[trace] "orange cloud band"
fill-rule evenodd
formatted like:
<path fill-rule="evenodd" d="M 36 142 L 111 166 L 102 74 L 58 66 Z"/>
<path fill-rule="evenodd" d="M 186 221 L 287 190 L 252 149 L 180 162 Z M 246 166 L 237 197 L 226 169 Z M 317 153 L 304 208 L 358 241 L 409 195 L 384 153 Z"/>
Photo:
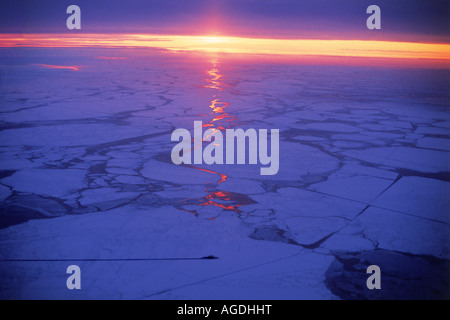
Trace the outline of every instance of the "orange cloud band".
<path fill-rule="evenodd" d="M 323 40 L 301 39 L 267 39 L 232 37 L 188 36 L 130 34 L 80 34 L 76 35 L 60 34 L 0 34 L 0 47 L 125 47 L 132 48 L 143 47 L 164 49 L 174 51 L 193 51 L 250 54 L 259 54 L 301 56 L 327 56 L 414 59 L 427 59 L 450 60 L 450 45 L 442 43 L 425 43 L 357 40 Z"/>

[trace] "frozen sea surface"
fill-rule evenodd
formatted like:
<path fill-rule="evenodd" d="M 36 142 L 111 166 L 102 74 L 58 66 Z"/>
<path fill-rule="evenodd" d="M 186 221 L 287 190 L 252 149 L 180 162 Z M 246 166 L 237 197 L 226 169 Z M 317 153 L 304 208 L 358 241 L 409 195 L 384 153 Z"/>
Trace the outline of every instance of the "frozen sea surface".
<path fill-rule="evenodd" d="M 0 49 L 0 298 L 5 299 L 97 299 L 364 299 L 449 298 L 450 225 L 450 156 L 449 70 L 350 66 L 322 66 L 237 60 L 214 54 L 209 56 L 115 49 L 15 49 Z M 280 171 L 274 176 L 260 176 L 260 165 L 174 165 L 170 159 L 172 131 L 184 127 L 192 132 L 194 121 L 201 121 L 209 128 L 280 129 Z M 82 291 L 66 289 L 66 267 L 77 263 L 82 271 Z M 365 287 L 368 265 L 379 265 L 382 272 L 382 291 L 370 291 Z M 77 66 L 68 69 L 48 66 Z M 200 259 L 212 255 L 219 259 Z"/>

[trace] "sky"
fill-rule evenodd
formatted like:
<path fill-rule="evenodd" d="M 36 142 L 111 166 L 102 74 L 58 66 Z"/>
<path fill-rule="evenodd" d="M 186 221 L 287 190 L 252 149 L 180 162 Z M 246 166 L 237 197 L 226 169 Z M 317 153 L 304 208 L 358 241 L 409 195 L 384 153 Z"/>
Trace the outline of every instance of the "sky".
<path fill-rule="evenodd" d="M 77 33 L 115 33 L 138 34 L 194 35 L 214 35 L 265 38 L 330 39 L 387 40 L 400 41 L 450 43 L 450 1 L 446 0 L 286 0 L 103 0 L 40 0 L 2 0 L 0 6 L 0 33 L 69 33 L 65 23 L 68 16 L 65 11 L 69 5 L 76 4 L 81 8 L 82 18 L 82 29 Z M 382 30 L 371 30 L 366 29 L 367 7 L 373 4 L 380 6 L 382 13 Z"/>
<path fill-rule="evenodd" d="M 0 47 L 107 47 L 148 48 L 175 51 L 217 52 L 231 54 L 282 56 L 286 58 L 307 57 L 336 57 L 413 60 L 419 63 L 432 60 L 450 69 L 450 0 L 245 0 L 40 0 L 3 0 L 0 5 Z M 68 7 L 74 4 L 81 8 L 81 30 L 69 30 L 66 25 Z M 369 30 L 366 25 L 368 17 L 367 8 L 374 4 L 381 8 L 381 30 Z"/>

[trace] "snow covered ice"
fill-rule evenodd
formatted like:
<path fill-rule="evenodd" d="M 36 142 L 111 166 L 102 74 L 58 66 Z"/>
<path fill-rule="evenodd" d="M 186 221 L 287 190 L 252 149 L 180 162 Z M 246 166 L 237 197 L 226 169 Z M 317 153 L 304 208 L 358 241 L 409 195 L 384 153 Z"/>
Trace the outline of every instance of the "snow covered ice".
<path fill-rule="evenodd" d="M 351 298 L 423 298 L 448 296 L 450 248 L 449 115 L 448 70 L 334 65 L 326 66 L 232 59 L 228 56 L 117 49 L 45 49 L 15 48 L 0 50 L 0 220 L 0 299 L 64 299 L 328 299 Z M 177 128 L 192 128 L 195 120 L 221 130 L 231 128 L 280 129 L 280 170 L 275 176 L 260 176 L 259 165 L 175 165 L 170 161 L 171 133 Z M 367 274 L 358 268 L 375 264 L 387 272 L 381 296 L 363 289 Z M 82 291 L 66 290 L 66 269 L 69 264 L 78 264 L 82 271 Z M 76 66 L 80 69 L 51 69 L 44 65 Z M 212 255 L 219 259 L 163 260 L 169 258 L 200 258 Z M 39 259 L 68 261 L 18 261 Z"/>

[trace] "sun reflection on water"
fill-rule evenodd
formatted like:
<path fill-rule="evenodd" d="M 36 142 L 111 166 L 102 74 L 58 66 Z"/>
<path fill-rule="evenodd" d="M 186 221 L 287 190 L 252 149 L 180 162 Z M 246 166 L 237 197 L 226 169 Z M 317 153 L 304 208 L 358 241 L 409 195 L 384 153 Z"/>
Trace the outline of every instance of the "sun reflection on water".
<path fill-rule="evenodd" d="M 230 107 L 230 103 L 222 100 L 222 94 L 226 86 L 225 80 L 225 75 L 221 73 L 219 63 L 217 58 L 213 57 L 210 61 L 212 65 L 210 69 L 205 72 L 209 77 L 204 80 L 208 83 L 202 87 L 213 90 L 213 95 L 209 106 L 210 110 L 209 114 L 200 114 L 204 118 L 213 118 L 202 125 L 212 131 L 210 134 L 203 138 L 209 138 L 214 135 L 217 131 L 221 131 L 225 135 L 225 130 L 233 127 L 238 119 L 233 115 L 225 111 Z M 217 207 L 227 211 L 232 211 L 238 214 L 242 212 L 239 208 L 244 205 L 256 203 L 246 195 L 227 191 L 221 191 L 216 188 L 227 181 L 228 177 L 226 174 L 193 166 L 189 166 L 190 168 L 217 175 L 221 178 L 215 183 L 208 183 L 205 187 L 205 191 L 209 194 L 197 205 L 202 207 L 205 206 Z M 187 210 L 183 209 L 197 215 L 196 211 Z M 198 145 L 193 148 L 194 150 L 202 145 Z M 208 219 L 213 221 L 217 216 Z M 215 146 L 219 146 L 216 142 Z"/>

